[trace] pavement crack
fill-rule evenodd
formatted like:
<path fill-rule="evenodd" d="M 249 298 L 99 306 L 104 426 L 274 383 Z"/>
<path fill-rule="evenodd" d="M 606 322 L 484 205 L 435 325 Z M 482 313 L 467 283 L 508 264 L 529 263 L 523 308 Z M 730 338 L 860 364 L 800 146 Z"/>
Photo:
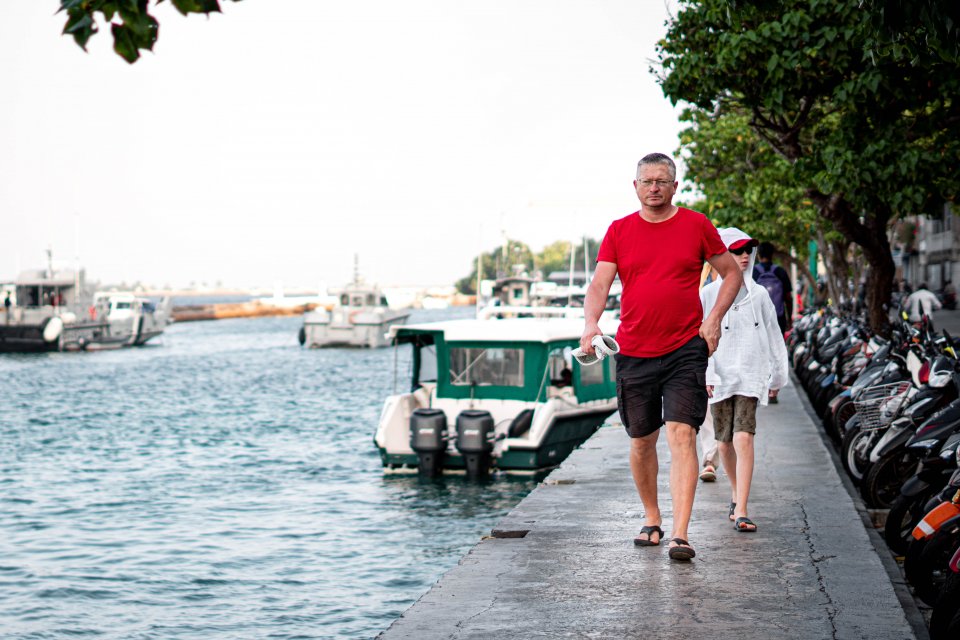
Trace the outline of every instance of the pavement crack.
<path fill-rule="evenodd" d="M 801 531 L 807 544 L 811 561 L 816 574 L 819 591 L 823 594 L 826 600 L 823 605 L 826 609 L 832 632 L 831 637 L 837 640 L 838 636 L 838 632 L 835 620 L 838 613 L 837 608 L 830 594 L 827 589 L 824 576 L 820 569 L 819 564 L 822 561 L 834 557 L 821 554 L 817 552 L 816 546 L 810 533 L 811 529 L 807 512 L 802 502 L 796 500 L 803 517 L 803 526 Z"/>

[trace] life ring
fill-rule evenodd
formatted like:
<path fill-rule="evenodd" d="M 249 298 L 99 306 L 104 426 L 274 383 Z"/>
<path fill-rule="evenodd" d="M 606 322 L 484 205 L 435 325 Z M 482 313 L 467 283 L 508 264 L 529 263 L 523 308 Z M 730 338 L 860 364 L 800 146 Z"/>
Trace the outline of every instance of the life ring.
<path fill-rule="evenodd" d="M 348 316 L 348 320 L 350 324 L 356 324 L 355 317 L 359 314 L 363 312 L 360 310 L 356 310 L 351 312 Z"/>

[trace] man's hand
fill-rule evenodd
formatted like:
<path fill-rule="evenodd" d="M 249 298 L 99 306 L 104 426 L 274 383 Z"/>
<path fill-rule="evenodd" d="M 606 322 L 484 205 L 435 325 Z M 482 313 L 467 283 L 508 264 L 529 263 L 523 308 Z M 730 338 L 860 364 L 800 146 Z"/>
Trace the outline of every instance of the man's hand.
<path fill-rule="evenodd" d="M 706 385 L 706 391 L 709 399 L 713 397 L 714 388 L 714 385 Z"/>
<path fill-rule="evenodd" d="M 586 355 L 592 355 L 595 353 L 595 349 L 592 343 L 593 338 L 598 335 L 603 335 L 597 324 L 590 324 L 588 323 L 580 339 L 580 347 Z"/>
<path fill-rule="evenodd" d="M 721 334 L 721 329 L 719 320 L 714 322 L 708 319 L 700 326 L 699 335 L 706 341 L 708 348 L 708 356 L 711 356 L 716 351 Z"/>

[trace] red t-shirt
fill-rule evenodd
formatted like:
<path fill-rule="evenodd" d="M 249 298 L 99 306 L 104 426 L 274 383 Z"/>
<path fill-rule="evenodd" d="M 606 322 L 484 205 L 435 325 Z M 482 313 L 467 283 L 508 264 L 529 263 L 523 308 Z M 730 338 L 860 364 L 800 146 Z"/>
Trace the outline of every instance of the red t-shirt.
<path fill-rule="evenodd" d="M 699 297 L 699 282 L 704 260 L 728 251 L 715 227 L 703 214 L 680 207 L 676 214 L 665 222 L 653 223 L 644 220 L 637 211 L 611 224 L 600 247 L 597 260 L 616 264 L 622 285 L 620 325 L 616 337 L 623 355 L 635 357 L 655 357 L 674 351 L 698 334 L 704 316 Z"/>

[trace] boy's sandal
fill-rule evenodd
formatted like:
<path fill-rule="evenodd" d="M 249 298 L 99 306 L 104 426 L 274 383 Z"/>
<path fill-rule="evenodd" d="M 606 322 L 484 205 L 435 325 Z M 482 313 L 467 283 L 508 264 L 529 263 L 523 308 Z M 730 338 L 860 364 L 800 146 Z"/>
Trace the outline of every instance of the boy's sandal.
<path fill-rule="evenodd" d="M 715 468 L 711 465 L 706 465 L 703 470 L 699 475 L 699 479 L 704 482 L 714 482 L 716 479 L 716 472 Z"/>
<path fill-rule="evenodd" d="M 686 540 L 679 538 L 674 538 L 670 541 L 676 545 L 669 548 L 668 555 L 671 560 L 688 561 L 696 556 L 695 550 L 689 544 Z"/>
<path fill-rule="evenodd" d="M 738 532 L 757 532 L 757 527 L 749 518 L 745 517 L 741 517 L 736 519 L 734 526 Z"/>
<path fill-rule="evenodd" d="M 731 502 L 729 506 L 728 516 L 731 521 L 735 520 L 734 514 L 735 512 L 736 504 L 735 502 Z"/>
<path fill-rule="evenodd" d="M 640 531 L 640 535 L 646 534 L 647 538 L 634 537 L 634 543 L 637 546 L 658 546 L 664 535 L 664 533 L 660 527 L 655 525 L 648 525 L 642 527 Z M 659 536 L 656 542 L 652 541 L 652 534 L 656 533 Z"/>

